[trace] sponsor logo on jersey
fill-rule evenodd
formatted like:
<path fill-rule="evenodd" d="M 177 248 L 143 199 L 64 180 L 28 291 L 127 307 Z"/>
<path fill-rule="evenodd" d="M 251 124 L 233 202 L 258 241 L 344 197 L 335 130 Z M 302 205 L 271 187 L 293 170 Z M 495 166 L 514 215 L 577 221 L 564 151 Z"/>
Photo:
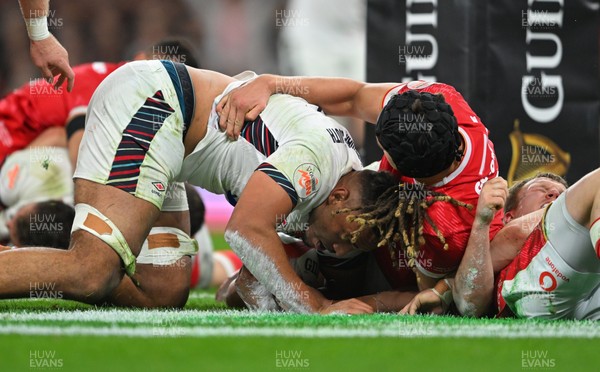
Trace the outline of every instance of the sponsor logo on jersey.
<path fill-rule="evenodd" d="M 550 267 L 553 274 L 554 274 L 560 279 L 566 282 L 568 282 L 571 280 L 561 272 L 552 261 L 550 258 L 551 257 L 546 257 L 545 261 Z"/>
<path fill-rule="evenodd" d="M 484 184 L 488 181 L 488 177 L 485 177 L 483 178 L 475 184 L 475 192 L 479 195 L 481 192 Z"/>
<path fill-rule="evenodd" d="M 544 291 L 551 292 L 556 289 L 557 285 L 557 281 L 555 277 L 549 272 L 545 271 L 540 274 L 539 281 L 540 286 Z"/>
<path fill-rule="evenodd" d="M 294 179 L 293 181 L 295 185 L 299 185 L 298 196 L 301 198 L 307 198 L 314 194 L 318 191 L 319 185 L 319 180 L 321 176 L 320 171 L 315 164 L 305 163 L 296 168 L 294 175 Z"/>

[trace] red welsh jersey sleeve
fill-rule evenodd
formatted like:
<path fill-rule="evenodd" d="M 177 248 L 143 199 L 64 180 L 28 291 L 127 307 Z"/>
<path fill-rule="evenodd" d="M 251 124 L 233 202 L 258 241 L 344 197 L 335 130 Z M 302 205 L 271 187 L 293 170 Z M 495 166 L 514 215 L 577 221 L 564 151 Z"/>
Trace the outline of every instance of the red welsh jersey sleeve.
<path fill-rule="evenodd" d="M 73 69 L 76 77 L 73 91 L 69 93 L 66 89 L 66 83 L 56 90 L 42 79 L 34 79 L 8 95 L 0 101 L 0 165 L 4 158 L 14 151 L 24 148 L 46 129 L 55 126 L 65 126 L 70 117 L 80 114 L 84 114 L 93 93 L 102 80 L 122 64 L 97 62 L 78 66 Z"/>
<path fill-rule="evenodd" d="M 384 98 L 382 104 L 385 105 L 393 95 L 405 92 L 410 89 L 435 94 L 443 94 L 446 101 L 453 109 L 464 145 L 462 161 L 457 169 L 438 183 L 425 189 L 445 194 L 459 201 L 472 205 L 472 210 L 445 202 L 436 202 L 428 208 L 427 212 L 444 238 L 447 245 L 446 250 L 430 223 L 424 222 L 424 236 L 426 243 L 420 248 L 415 261 L 418 268 L 425 275 L 436 278 L 441 277 L 457 269 L 466 248 L 475 215 L 475 209 L 483 184 L 488 180 L 498 176 L 498 166 L 493 144 L 488 137 L 488 130 L 469 106 L 460 93 L 447 84 L 419 81 L 414 81 L 393 87 Z M 502 226 L 503 211 L 499 211 L 496 215 L 490 227 L 490 241 Z M 390 166 L 386 159 L 385 166 Z"/>

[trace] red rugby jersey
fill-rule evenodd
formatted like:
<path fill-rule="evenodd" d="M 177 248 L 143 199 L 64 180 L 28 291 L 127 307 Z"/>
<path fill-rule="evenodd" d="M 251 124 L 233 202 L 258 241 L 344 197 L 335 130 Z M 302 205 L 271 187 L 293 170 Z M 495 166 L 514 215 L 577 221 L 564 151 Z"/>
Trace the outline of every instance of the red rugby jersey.
<path fill-rule="evenodd" d="M 40 134 L 47 128 L 58 126 L 65 126 L 70 118 L 85 113 L 93 93 L 103 79 L 124 63 L 112 63 L 96 62 L 77 66 L 73 70 L 75 74 L 75 82 L 72 93 L 67 92 L 66 83 L 56 90 L 42 79 L 35 79 L 9 94 L 0 101 L 0 164 L 13 152 L 26 147 Z"/>
<path fill-rule="evenodd" d="M 424 236 L 426 243 L 420 250 L 416 259 L 417 267 L 423 274 L 435 278 L 442 277 L 457 269 L 466 248 L 475 215 L 475 211 L 481 188 L 486 181 L 498 176 L 498 165 L 493 144 L 488 137 L 488 130 L 469 106 L 460 93 L 447 84 L 418 81 L 401 84 L 389 90 L 382 101 L 382 109 L 392 96 L 412 89 L 417 91 L 443 94 L 446 101 L 452 108 L 458 124 L 459 130 L 464 142 L 464 156 L 457 170 L 436 184 L 425 188 L 448 195 L 457 200 L 473 205 L 472 211 L 462 207 L 456 207 L 446 202 L 437 202 L 428 208 L 427 212 L 445 238 L 448 247 L 446 251 L 429 223 L 424 222 Z M 498 211 L 490 227 L 490 241 L 502 227 L 503 211 Z M 380 170 L 393 171 L 392 167 L 384 156 L 380 165 Z M 401 181 L 416 182 L 402 176 Z M 395 175 L 401 175 L 396 170 Z"/>
<path fill-rule="evenodd" d="M 542 227 L 542 222 L 540 222 L 529 236 L 523 245 L 519 253 L 510 264 L 500 271 L 496 277 L 496 301 L 498 317 L 510 316 L 513 314 L 509 307 L 507 307 L 504 299 L 501 294 L 504 281 L 513 280 L 518 273 L 526 268 L 531 262 L 534 257 L 538 254 L 542 247 L 546 244 L 547 240 Z"/>

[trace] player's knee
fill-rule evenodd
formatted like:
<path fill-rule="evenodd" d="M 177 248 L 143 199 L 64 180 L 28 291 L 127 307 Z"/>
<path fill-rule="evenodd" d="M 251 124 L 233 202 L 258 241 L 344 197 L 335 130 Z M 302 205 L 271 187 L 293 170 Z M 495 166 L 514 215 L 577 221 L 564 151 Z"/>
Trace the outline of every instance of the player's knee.
<path fill-rule="evenodd" d="M 74 260 L 72 267 L 69 271 L 73 273 L 72 290 L 75 298 L 88 303 L 95 303 L 103 300 L 113 289 L 117 287 L 123 275 L 123 272 L 119 258 L 116 254 L 106 247 L 104 243 L 93 237 L 82 232 L 73 235 L 72 240 L 72 247 L 69 253 L 73 255 Z"/>

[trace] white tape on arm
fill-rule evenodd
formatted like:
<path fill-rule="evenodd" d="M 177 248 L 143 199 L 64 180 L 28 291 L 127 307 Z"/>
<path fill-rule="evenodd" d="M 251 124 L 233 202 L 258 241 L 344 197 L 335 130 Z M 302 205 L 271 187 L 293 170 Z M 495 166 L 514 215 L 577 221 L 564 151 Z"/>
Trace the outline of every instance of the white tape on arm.
<path fill-rule="evenodd" d="M 39 41 L 43 40 L 47 38 L 51 35 L 48 29 L 47 17 L 43 17 L 33 18 L 26 18 L 25 21 L 26 27 L 30 40 L 35 41 Z"/>

